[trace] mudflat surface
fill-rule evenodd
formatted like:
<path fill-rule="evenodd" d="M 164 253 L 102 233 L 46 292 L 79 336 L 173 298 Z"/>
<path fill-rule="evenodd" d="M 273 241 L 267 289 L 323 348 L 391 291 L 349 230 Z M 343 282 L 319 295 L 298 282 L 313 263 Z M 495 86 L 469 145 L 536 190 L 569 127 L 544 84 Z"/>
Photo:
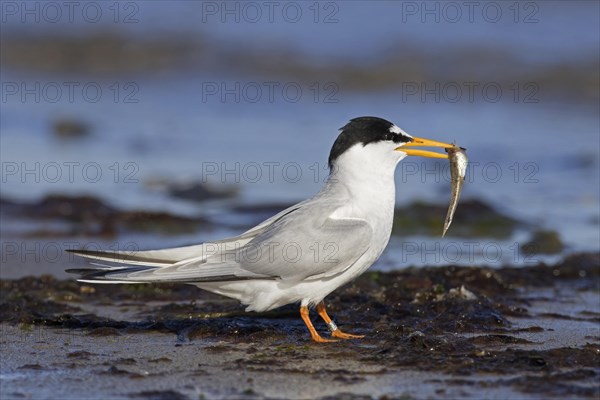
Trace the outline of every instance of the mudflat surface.
<path fill-rule="evenodd" d="M 367 335 L 364 339 L 325 344 L 312 343 L 294 305 L 264 314 L 245 313 L 239 303 L 184 285 L 89 285 L 47 276 L 0 281 L 0 344 L 2 356 L 0 376 L 1 398 L 133 398 L 137 399 L 260 398 L 466 398 L 528 399 L 547 398 L 598 398 L 600 393 L 600 254 L 579 254 L 555 264 L 520 268 L 439 267 L 411 268 L 389 273 L 370 272 L 326 298 L 329 312 L 343 331 Z M 315 325 L 326 336 L 324 325 L 313 312 Z"/>

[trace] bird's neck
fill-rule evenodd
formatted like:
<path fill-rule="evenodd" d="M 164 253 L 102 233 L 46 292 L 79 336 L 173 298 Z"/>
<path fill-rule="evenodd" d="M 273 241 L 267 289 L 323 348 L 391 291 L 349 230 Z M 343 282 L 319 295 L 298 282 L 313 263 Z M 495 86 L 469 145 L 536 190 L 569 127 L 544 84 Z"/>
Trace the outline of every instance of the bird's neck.
<path fill-rule="evenodd" d="M 363 163 L 351 162 L 340 162 L 333 167 L 327 183 L 334 191 L 346 194 L 349 202 L 357 212 L 365 215 L 380 214 L 393 211 L 395 200 L 395 187 L 394 176 L 395 164 L 390 166 L 371 163 L 367 162 Z"/>

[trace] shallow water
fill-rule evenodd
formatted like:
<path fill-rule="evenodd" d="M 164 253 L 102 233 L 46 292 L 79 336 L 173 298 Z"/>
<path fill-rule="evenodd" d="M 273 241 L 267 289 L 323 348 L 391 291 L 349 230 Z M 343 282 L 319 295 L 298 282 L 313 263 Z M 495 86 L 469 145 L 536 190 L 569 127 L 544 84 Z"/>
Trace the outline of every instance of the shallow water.
<path fill-rule="evenodd" d="M 32 69 L 3 67 L 2 84 L 18 83 L 37 90 L 37 94 L 6 95 L 2 100 L 0 155 L 2 162 L 2 196 L 26 200 L 40 198 L 49 193 L 92 194 L 123 208 L 164 210 L 190 215 L 226 215 L 231 204 L 287 203 L 301 200 L 317 192 L 328 171 L 326 161 L 338 128 L 353 116 L 376 115 L 390 119 L 413 135 L 458 143 L 467 148 L 471 163 L 462 198 L 481 198 L 510 215 L 535 226 L 558 231 L 569 251 L 596 250 L 600 241 L 600 149 L 598 145 L 599 119 L 595 102 L 553 93 L 555 80 L 529 82 L 510 79 L 518 72 L 502 70 L 513 62 L 539 70 L 562 64 L 575 68 L 598 59 L 594 52 L 598 47 L 597 2 L 532 2 L 522 8 L 515 23 L 515 10 L 501 2 L 502 18 L 494 24 L 477 12 L 471 22 L 464 11 L 460 20 L 452 23 L 443 10 L 440 22 L 405 8 L 412 2 L 328 3 L 334 8 L 323 8 L 317 24 L 307 3 L 299 3 L 304 13 L 299 23 L 261 19 L 256 23 L 236 20 L 209 13 L 204 3 L 139 3 L 134 24 L 116 24 L 105 18 L 96 26 L 85 22 L 28 24 L 13 16 L 2 26 L 4 37 L 23 37 L 37 33 L 90 33 L 104 30 L 133 38 L 153 40 L 181 34 L 193 41 L 216 43 L 224 53 L 206 53 L 217 58 L 246 48 L 263 55 L 288 51 L 291 57 L 319 65 L 344 65 L 343 59 L 367 66 L 396 53 L 424 58 L 425 76 L 446 77 L 438 84 L 449 85 L 450 91 L 438 90 L 433 94 L 410 95 L 396 87 L 359 90 L 338 84 L 334 74 L 316 82 L 277 75 L 252 75 L 253 66 L 231 69 L 210 58 L 196 68 L 179 66 L 145 73 L 87 74 L 83 71 L 50 73 Z M 404 160 L 397 169 L 397 202 L 404 205 L 418 198 L 444 204 L 449 197 L 449 171 L 446 163 L 414 159 Z M 200 181 L 241 187 L 239 199 L 196 204 L 170 198 L 155 180 Z M 510 246 L 527 238 L 519 232 L 507 241 L 478 238 L 480 250 L 487 244 L 501 250 L 502 256 L 459 257 L 455 262 L 526 264 L 526 260 Z M 88 124 L 90 135 L 62 140 L 52 133 L 54 122 L 64 117 Z M 452 227 L 448 239 L 411 237 L 411 243 L 463 249 L 469 244 L 452 237 Z M 471 101 L 463 84 L 459 101 L 454 102 L 452 82 L 471 79 L 479 83 Z M 406 259 L 401 242 L 393 241 L 387 255 L 391 260 Z M 208 84 L 230 89 L 240 85 L 236 95 L 208 94 Z M 489 48 L 499 59 L 500 70 L 495 72 L 480 47 Z M 411 265 L 427 264 L 432 257 L 419 254 L 404 261 Z M 471 50 L 477 54 L 463 63 L 447 55 Z M 502 92 L 497 98 L 480 88 L 486 84 L 498 84 Z M 140 244 L 145 249 L 165 240 L 146 237 Z M 72 102 L 64 82 L 77 82 Z M 272 100 L 266 93 L 267 82 L 277 83 Z M 333 10 L 337 23 L 319 23 Z M 300 97 L 281 89 L 286 85 L 300 90 Z M 206 237 L 180 237 L 181 242 L 201 241 Z M 98 86 L 102 92 L 97 101 L 90 99 Z M 490 71 L 478 70 L 478 56 Z M 229 235 L 239 232 L 225 227 L 219 234 Z M 262 92 L 257 101 L 253 98 L 256 88 Z M 420 79 L 408 76 L 409 84 Z M 61 95 L 54 101 L 57 86 Z"/>
<path fill-rule="evenodd" d="M 579 107 L 554 104 L 428 104 L 398 103 L 393 94 L 372 96 L 346 94 L 342 103 L 316 106 L 312 104 L 202 104 L 189 79 L 172 78 L 159 83 L 144 81 L 139 104 L 117 106 L 109 101 L 105 104 L 23 104 L 18 102 L 5 105 L 2 122 L 3 196 L 25 200 L 40 197 L 48 193 L 90 193 L 128 209 L 153 208 L 188 214 L 209 214 L 223 209 L 221 202 L 198 205 L 170 198 L 162 191 L 148 186 L 147 182 L 159 177 L 176 181 L 203 180 L 214 185 L 241 185 L 240 202 L 254 204 L 299 201 L 316 193 L 327 174 L 326 158 L 337 129 L 350 117 L 361 114 L 376 114 L 390 118 L 414 135 L 456 142 L 467 148 L 471 162 L 462 198 L 483 198 L 510 215 L 545 228 L 559 231 L 570 250 L 593 250 L 600 242 L 598 205 L 600 200 L 599 148 L 589 144 L 598 141 L 598 120 L 595 114 Z M 402 160 L 397 171 L 397 199 L 400 204 L 422 199 L 444 203 L 449 197 L 449 171 L 447 163 L 414 159 Z M 94 130 L 89 137 L 67 142 L 54 139 L 47 131 L 52 121 L 64 111 L 92 124 Z"/>

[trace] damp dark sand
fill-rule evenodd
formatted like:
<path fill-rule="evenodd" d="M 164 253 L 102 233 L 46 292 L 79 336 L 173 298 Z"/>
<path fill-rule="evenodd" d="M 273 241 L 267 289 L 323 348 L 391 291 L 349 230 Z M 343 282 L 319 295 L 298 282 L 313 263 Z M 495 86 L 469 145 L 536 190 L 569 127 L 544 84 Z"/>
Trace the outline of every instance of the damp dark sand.
<path fill-rule="evenodd" d="M 313 344 L 294 306 L 263 314 L 245 313 L 239 303 L 184 285 L 93 286 L 49 277 L 26 278 L 1 281 L 1 398 L 104 398 L 175 399 L 221 398 L 474 398 L 597 398 L 600 394 L 600 255 L 581 253 L 552 266 L 495 269 L 472 267 L 409 268 L 391 273 L 367 273 L 352 284 L 337 291 L 328 298 L 329 310 L 343 330 L 367 335 L 364 339 L 327 344 Z M 325 326 L 314 316 L 313 320 L 322 332 Z"/>

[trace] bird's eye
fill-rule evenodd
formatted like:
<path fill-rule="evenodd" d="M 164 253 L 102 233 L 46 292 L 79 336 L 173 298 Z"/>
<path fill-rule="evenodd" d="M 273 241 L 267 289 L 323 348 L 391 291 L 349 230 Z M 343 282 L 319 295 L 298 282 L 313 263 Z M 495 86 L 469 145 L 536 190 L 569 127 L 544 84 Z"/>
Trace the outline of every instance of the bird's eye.
<path fill-rule="evenodd" d="M 402 141 L 402 136 L 397 134 L 389 133 L 386 138 L 386 140 L 393 141 L 394 143 L 398 143 Z"/>

